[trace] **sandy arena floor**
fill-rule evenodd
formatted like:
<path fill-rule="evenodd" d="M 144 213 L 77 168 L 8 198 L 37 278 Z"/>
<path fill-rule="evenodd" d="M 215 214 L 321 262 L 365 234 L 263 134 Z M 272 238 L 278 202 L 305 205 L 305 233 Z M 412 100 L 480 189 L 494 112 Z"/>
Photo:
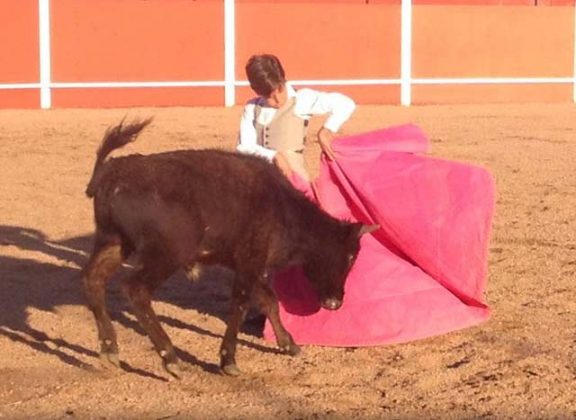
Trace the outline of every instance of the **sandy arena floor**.
<path fill-rule="evenodd" d="M 99 367 L 95 326 L 91 315 L 83 305 L 79 272 L 90 250 L 93 227 L 91 201 L 83 195 L 104 130 L 124 117 L 156 116 L 154 124 L 135 143 L 121 151 L 147 153 L 175 149 L 209 147 L 233 149 L 241 108 L 192 108 L 25 111 L 0 109 L 0 418 L 122 418 L 153 419 L 194 418 L 296 419 L 401 418 L 576 418 L 576 154 L 576 107 L 556 105 L 444 106 L 412 107 L 360 106 L 343 131 L 350 134 L 407 122 L 419 124 L 432 140 L 432 155 L 484 165 L 495 176 L 498 194 L 490 254 L 487 299 L 493 310 L 492 319 L 477 327 L 409 344 L 357 349 L 305 347 L 301 356 L 293 358 L 273 353 L 273 347 L 251 332 L 242 334 L 237 359 L 245 374 L 238 379 L 217 375 L 217 351 L 224 328 L 229 273 L 214 268 L 194 286 L 179 274 L 160 289 L 155 307 L 184 362 L 185 378 L 180 381 L 169 380 L 147 338 L 142 333 L 115 284 L 111 284 L 109 302 L 119 337 L 123 370 L 109 372 Z M 311 143 L 306 156 L 317 171 L 318 146 Z"/>

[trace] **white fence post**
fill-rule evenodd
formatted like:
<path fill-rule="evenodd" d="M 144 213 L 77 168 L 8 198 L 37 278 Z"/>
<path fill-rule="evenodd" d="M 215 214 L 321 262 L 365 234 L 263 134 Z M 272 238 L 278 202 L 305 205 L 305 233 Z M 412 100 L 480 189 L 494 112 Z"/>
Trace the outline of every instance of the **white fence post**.
<path fill-rule="evenodd" d="M 572 76 L 574 80 L 573 81 L 573 102 L 576 103 L 576 2 L 573 7 L 574 7 L 574 13 L 573 20 L 574 18 L 573 27 L 574 32 L 573 43 L 574 43 L 573 48 L 573 72 Z"/>
<path fill-rule="evenodd" d="M 225 106 L 229 107 L 235 105 L 235 61 L 236 57 L 235 48 L 235 0 L 224 0 L 224 45 L 225 87 Z"/>
<path fill-rule="evenodd" d="M 408 106 L 411 104 L 412 60 L 412 0 L 402 0 L 401 3 L 401 82 L 401 105 Z"/>
<path fill-rule="evenodd" d="M 51 88 L 51 44 L 50 5 L 50 0 L 39 0 L 38 4 L 39 12 L 39 55 L 40 77 L 40 105 L 42 109 L 48 109 L 52 107 Z"/>

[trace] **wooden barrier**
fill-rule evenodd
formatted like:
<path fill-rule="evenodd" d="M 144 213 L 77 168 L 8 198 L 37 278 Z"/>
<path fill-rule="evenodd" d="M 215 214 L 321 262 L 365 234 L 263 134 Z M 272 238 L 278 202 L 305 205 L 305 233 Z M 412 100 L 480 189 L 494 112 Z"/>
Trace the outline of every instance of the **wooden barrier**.
<path fill-rule="evenodd" d="M 441 7 L 435 6 L 418 6 L 414 11 L 413 60 L 413 78 L 418 79 L 449 78 L 538 78 L 571 77 L 573 73 L 574 12 L 572 7 L 529 7 L 517 6 L 495 7 L 460 6 Z M 481 83 L 477 84 L 437 85 L 416 85 L 413 89 L 413 103 L 442 103 L 477 102 L 569 101 L 572 95 L 573 85 L 566 83 L 561 85 L 549 84 L 519 84 L 498 85 Z"/>
<path fill-rule="evenodd" d="M 38 12 L 38 0 L 3 0 L 0 5 L 0 85 L 7 84 L 17 85 L 8 89 L 0 89 L 0 108 L 10 107 L 19 108 L 38 108 L 40 93 L 38 88 L 18 87 L 30 83 L 38 83 L 39 79 Z"/>
<path fill-rule="evenodd" d="M 51 107 L 110 107 L 223 105 L 225 86 L 224 22 L 225 4 L 220 0 L 98 0 L 46 0 L 50 6 L 50 79 Z M 411 75 L 412 103 L 454 103 L 546 101 L 572 101 L 574 88 L 574 0 L 414 0 L 412 8 L 412 68 Z M 289 76 L 297 86 L 309 86 L 351 94 L 359 104 L 396 104 L 400 103 L 401 53 L 401 0 L 292 0 L 288 1 L 235 0 L 234 103 L 242 103 L 253 95 L 245 81 L 244 64 L 251 54 L 270 51 L 281 58 Z M 40 107 L 39 0 L 3 0 L 0 4 L 0 108 L 36 108 Z"/>
<path fill-rule="evenodd" d="M 387 5 L 367 6 L 362 1 L 317 5 L 301 2 L 295 3 L 263 3 L 241 2 L 237 7 L 237 42 L 236 79 L 245 79 L 244 64 L 253 53 L 272 51 L 281 58 L 290 80 L 314 79 L 398 79 L 400 74 L 400 7 Z M 338 86 L 337 89 L 350 94 L 361 102 L 370 103 L 398 103 L 398 86 L 372 86 L 368 87 Z M 247 89 L 238 92 L 238 101 L 242 101 L 253 94 Z M 333 89 L 329 86 L 322 89 Z"/>

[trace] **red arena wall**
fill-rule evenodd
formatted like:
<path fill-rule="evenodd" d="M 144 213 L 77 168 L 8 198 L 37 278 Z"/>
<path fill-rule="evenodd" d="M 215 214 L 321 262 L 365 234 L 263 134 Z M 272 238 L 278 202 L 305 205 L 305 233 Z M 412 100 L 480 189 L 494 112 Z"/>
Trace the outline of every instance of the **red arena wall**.
<path fill-rule="evenodd" d="M 225 0 L 101 0 L 97 2 L 72 0 L 3 0 L 0 4 L 0 108 L 36 108 L 40 106 L 39 2 L 47 2 L 50 12 L 50 82 L 42 86 L 50 92 L 50 107 L 99 107 L 224 105 L 226 86 L 233 89 L 233 103 L 242 103 L 252 94 L 245 80 L 243 65 L 252 53 L 273 52 L 282 59 L 290 80 L 309 86 L 336 90 L 352 95 L 359 104 L 400 104 L 402 84 L 408 79 L 412 104 L 440 103 L 519 102 L 529 101 L 548 102 L 572 101 L 574 96 L 574 0 L 415 0 L 412 5 L 411 70 L 407 77 L 402 68 L 402 0 L 325 0 L 321 1 L 289 0 L 284 1 L 238 0 L 234 1 L 233 80 L 226 79 L 225 28 Z"/>
<path fill-rule="evenodd" d="M 0 58 L 0 84 L 18 84 L 35 83 L 39 82 L 38 9 L 38 0 L 3 0 L 0 4 Z M 0 89 L 0 107 L 35 108 L 39 107 L 39 89 L 25 88 Z"/>
<path fill-rule="evenodd" d="M 290 80 L 399 78 L 400 72 L 400 6 L 384 5 L 369 7 L 363 1 L 349 2 L 342 1 L 331 4 L 313 4 L 309 2 L 283 3 L 261 2 L 241 2 L 237 7 L 237 38 L 236 79 L 244 80 L 244 64 L 251 54 L 270 51 L 280 56 Z M 367 103 L 394 103 L 398 101 L 399 86 L 372 86 L 368 87 L 348 86 L 338 86 L 338 90 L 358 98 Z M 238 102 L 253 94 L 246 88 L 238 91 Z"/>
<path fill-rule="evenodd" d="M 114 82 L 208 80 L 221 80 L 223 76 L 223 32 L 222 27 L 223 3 L 214 1 L 159 0 L 137 1 L 100 0 L 96 2 L 72 0 L 52 0 L 52 20 L 53 80 L 59 82 Z M 105 88 L 93 89 L 80 88 L 76 89 L 55 89 L 53 96 L 54 107 L 157 105 L 217 105 L 222 103 L 222 88 L 155 88 L 151 89 L 135 88 Z"/>
<path fill-rule="evenodd" d="M 572 7 L 542 7 L 508 6 L 502 7 L 456 6 L 445 7 L 431 6 L 419 6 L 414 9 L 413 78 L 544 78 L 573 76 L 574 70 L 574 11 Z M 569 84 L 518 84 L 504 85 L 471 84 L 467 85 L 416 85 L 413 89 L 413 103 L 470 102 L 470 98 L 474 98 L 473 102 L 571 101 L 573 86 Z"/>

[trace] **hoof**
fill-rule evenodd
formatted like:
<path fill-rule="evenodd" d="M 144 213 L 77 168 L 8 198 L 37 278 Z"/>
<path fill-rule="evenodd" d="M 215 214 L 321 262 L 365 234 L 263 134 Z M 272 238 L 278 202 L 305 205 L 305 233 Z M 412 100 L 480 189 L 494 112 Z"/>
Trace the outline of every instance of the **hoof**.
<path fill-rule="evenodd" d="M 291 356 L 296 356 L 300 354 L 301 350 L 299 346 L 295 344 L 291 344 L 280 347 L 280 350 L 284 353 Z"/>
<path fill-rule="evenodd" d="M 103 366 L 107 368 L 120 368 L 120 363 L 118 353 L 106 352 L 101 352 L 100 355 L 100 360 Z"/>
<path fill-rule="evenodd" d="M 180 380 L 183 378 L 182 372 L 178 362 L 167 362 L 163 361 L 163 366 L 164 370 L 174 378 Z"/>
<path fill-rule="evenodd" d="M 222 366 L 221 369 L 222 373 L 229 376 L 234 376 L 232 377 L 238 376 L 242 373 L 239 369 L 236 364 L 230 364 L 228 365 Z"/>

